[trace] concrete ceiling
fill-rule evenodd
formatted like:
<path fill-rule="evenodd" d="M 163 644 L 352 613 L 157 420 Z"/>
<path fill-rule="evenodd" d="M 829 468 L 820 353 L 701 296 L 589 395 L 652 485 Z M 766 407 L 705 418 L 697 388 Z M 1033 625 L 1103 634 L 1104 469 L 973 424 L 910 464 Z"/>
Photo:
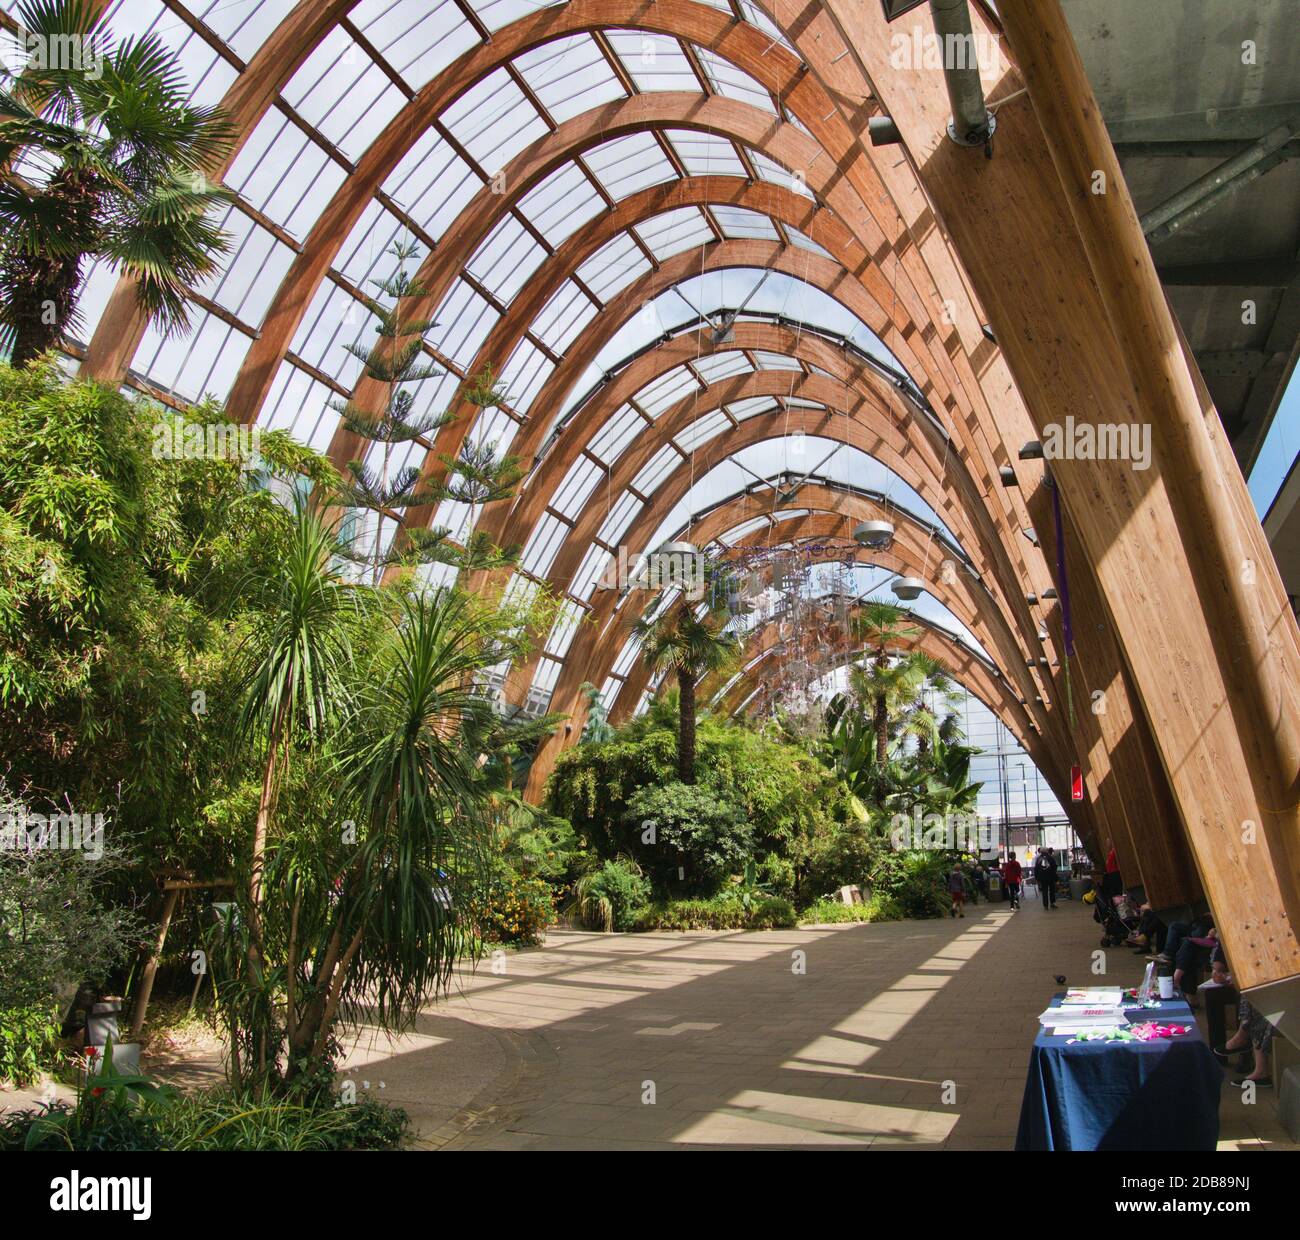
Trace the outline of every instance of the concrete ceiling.
<path fill-rule="evenodd" d="M 1257 168 L 1264 173 L 1214 203 L 1201 215 L 1166 237 L 1151 235 L 1152 251 L 1174 310 L 1195 353 L 1244 472 L 1249 473 L 1296 360 L 1300 326 L 1300 138 L 1300 5 L 1290 0 L 1065 0 L 1063 5 L 1120 159 L 1139 214 L 1143 216 L 1278 126 L 1294 122 L 1291 141 Z"/>

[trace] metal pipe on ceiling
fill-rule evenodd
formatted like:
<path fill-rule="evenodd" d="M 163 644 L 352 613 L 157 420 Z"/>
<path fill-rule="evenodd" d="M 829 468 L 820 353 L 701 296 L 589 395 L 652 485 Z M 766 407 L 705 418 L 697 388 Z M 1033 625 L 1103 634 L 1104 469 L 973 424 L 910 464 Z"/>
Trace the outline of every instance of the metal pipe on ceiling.
<path fill-rule="evenodd" d="M 987 146 L 996 126 L 996 118 L 986 107 L 975 40 L 967 0 L 930 0 L 930 9 L 941 48 L 946 83 L 953 114 L 948 130 L 949 136 L 956 143 L 966 146 Z"/>

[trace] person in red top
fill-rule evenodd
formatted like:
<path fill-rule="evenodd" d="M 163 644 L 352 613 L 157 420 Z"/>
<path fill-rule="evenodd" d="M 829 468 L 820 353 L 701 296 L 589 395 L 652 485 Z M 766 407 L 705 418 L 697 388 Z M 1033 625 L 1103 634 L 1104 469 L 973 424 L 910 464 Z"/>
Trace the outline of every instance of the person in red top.
<path fill-rule="evenodd" d="M 1109 850 L 1106 858 L 1105 869 L 1102 886 L 1102 896 L 1113 905 L 1117 897 L 1123 896 L 1124 888 L 1115 847 L 1112 841 L 1107 841 Z"/>
<path fill-rule="evenodd" d="M 1012 851 L 1001 865 L 1001 877 L 1013 910 L 1020 907 L 1020 897 L 1022 873 L 1020 863 L 1016 860 Z"/>

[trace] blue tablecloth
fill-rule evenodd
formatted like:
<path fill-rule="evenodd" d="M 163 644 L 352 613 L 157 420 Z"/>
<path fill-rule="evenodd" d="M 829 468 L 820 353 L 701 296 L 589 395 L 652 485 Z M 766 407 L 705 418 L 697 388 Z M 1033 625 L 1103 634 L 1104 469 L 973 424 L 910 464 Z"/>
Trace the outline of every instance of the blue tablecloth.
<path fill-rule="evenodd" d="M 1193 1026 L 1189 1035 L 1149 1042 L 1070 1042 L 1069 1036 L 1055 1036 L 1041 1028 L 1032 1050 L 1016 1142 L 1016 1150 L 1055 1150 L 1200 1151 L 1216 1149 L 1219 1129 L 1219 1109 L 1223 1071 L 1197 1029 L 1192 1011 L 1182 1000 L 1168 1000 L 1153 1008 L 1125 1010 L 1131 1024 L 1149 1020 Z M 1055 996 L 1051 1006 L 1058 1006 L 1063 996 Z"/>

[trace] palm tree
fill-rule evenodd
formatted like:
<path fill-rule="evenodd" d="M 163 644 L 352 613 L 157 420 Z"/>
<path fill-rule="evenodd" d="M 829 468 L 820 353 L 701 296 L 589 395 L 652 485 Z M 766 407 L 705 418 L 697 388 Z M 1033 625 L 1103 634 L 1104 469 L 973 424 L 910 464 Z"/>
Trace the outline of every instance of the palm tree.
<path fill-rule="evenodd" d="M 905 657 L 914 675 L 920 680 L 914 702 L 904 713 L 899 725 L 902 735 L 916 738 L 918 758 L 924 766 L 931 749 L 941 740 L 953 740 L 955 729 L 959 732 L 953 708 L 959 700 L 948 672 L 942 662 L 920 651 L 914 651 Z M 942 705 L 946 713 L 941 721 L 935 710 L 936 705 Z"/>
<path fill-rule="evenodd" d="M 188 329 L 188 290 L 216 267 L 215 257 L 228 249 L 225 236 L 209 217 L 211 209 L 232 199 L 228 191 L 208 183 L 204 170 L 218 165 L 232 141 L 232 131 L 219 110 L 190 104 L 177 57 L 153 34 L 114 45 L 99 4 L 86 0 L 25 0 L 17 6 L 19 23 L 46 54 L 31 56 L 20 73 L 4 73 L 0 97 L 0 163 L 8 172 L 0 184 L 0 328 L 11 347 L 13 365 L 23 365 L 58 343 L 60 334 L 77 326 L 77 304 L 87 259 L 101 259 L 135 280 L 139 303 L 167 334 Z"/>
<path fill-rule="evenodd" d="M 927 797 L 935 811 L 943 813 L 969 811 L 976 805 L 982 782 L 971 782 L 969 777 L 971 760 L 977 751 L 964 745 L 945 742 L 941 740 L 935 746 L 930 758 L 926 787 Z"/>
<path fill-rule="evenodd" d="M 334 570 L 339 548 L 331 529 L 296 492 L 289 542 L 283 560 L 261 569 L 250 585 L 260 602 L 259 618 L 246 648 L 250 663 L 243 680 L 243 702 L 237 727 L 242 739 L 259 742 L 264 750 L 263 777 L 252 846 L 249 888 L 254 935 L 263 893 L 263 874 L 268 833 L 283 772 L 292 744 L 301 737 L 319 741 L 343 704 L 350 656 L 349 623 L 356 617 L 359 601 L 357 590 L 337 576 Z"/>
<path fill-rule="evenodd" d="M 920 633 L 920 629 L 900 623 L 907 612 L 891 604 L 874 602 L 862 609 L 856 621 L 857 635 L 863 639 L 872 658 L 868 664 L 850 670 L 850 683 L 859 700 L 872 703 L 872 727 L 876 741 L 876 761 L 882 768 L 887 761 L 891 717 L 898 714 L 915 700 L 923 678 L 914 663 L 906 659 L 890 661 L 889 646 Z"/>
<path fill-rule="evenodd" d="M 466 930 L 455 911 L 469 906 L 485 880 L 491 825 L 487 810 L 488 784 L 480 778 L 475 757 L 494 726 L 488 702 L 474 690 L 475 676 L 500 660 L 492 621 L 460 594 L 443 590 L 403 599 L 376 668 L 367 673 L 339 732 L 339 773 L 349 802 L 359 807 L 363 832 L 335 885 L 334 913 L 312 957 L 316 964 L 288 1021 L 287 1035 L 294 1058 L 319 1059 L 326 1054 L 333 1022 L 353 1004 L 366 1002 L 383 1029 L 401 1028 L 449 978 Z"/>
<path fill-rule="evenodd" d="M 702 677 L 728 667 L 740 653 L 740 641 L 727 628 L 728 616 L 706 609 L 699 615 L 685 602 L 660 613 L 656 618 L 639 620 L 634 630 L 642 643 L 642 656 L 647 665 L 657 671 L 673 671 L 676 676 L 679 692 L 678 749 L 678 778 L 684 784 L 695 784 L 696 728 L 697 709 L 696 688 Z"/>

